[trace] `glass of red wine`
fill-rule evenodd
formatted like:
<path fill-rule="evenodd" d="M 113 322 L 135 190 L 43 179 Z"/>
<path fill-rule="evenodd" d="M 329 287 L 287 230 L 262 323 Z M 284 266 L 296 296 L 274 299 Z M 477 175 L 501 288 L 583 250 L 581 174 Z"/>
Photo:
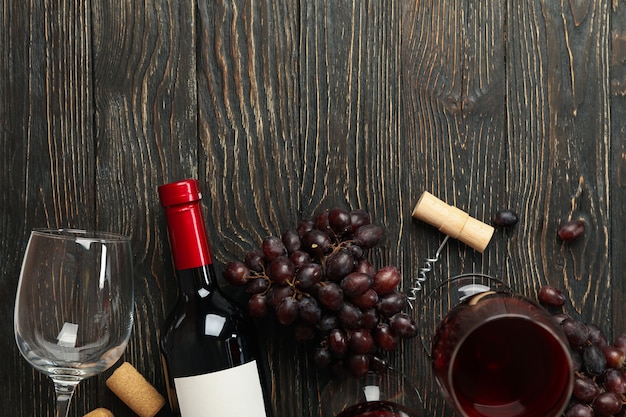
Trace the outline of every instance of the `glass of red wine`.
<path fill-rule="evenodd" d="M 560 417 L 569 402 L 574 382 L 573 364 L 568 343 L 563 331 L 548 311 L 530 300 L 513 292 L 499 280 L 482 274 L 463 274 L 446 281 L 433 290 L 424 302 L 421 340 L 430 350 L 433 372 L 445 399 L 462 417 Z"/>
<path fill-rule="evenodd" d="M 327 385 L 322 393 L 321 403 L 323 408 L 323 417 L 423 417 L 423 407 L 421 397 L 418 391 L 400 371 L 390 368 L 383 372 L 369 372 L 366 376 L 359 378 L 350 377 L 340 381 L 332 381 Z"/>

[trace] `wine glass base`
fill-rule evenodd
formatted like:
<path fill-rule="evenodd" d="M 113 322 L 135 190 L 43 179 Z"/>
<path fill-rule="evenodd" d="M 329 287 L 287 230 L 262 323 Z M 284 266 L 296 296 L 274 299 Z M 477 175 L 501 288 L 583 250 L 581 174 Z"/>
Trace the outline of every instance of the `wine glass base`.
<path fill-rule="evenodd" d="M 356 407 L 366 408 L 370 404 L 389 408 L 398 407 L 398 410 L 404 410 L 403 413 L 393 414 L 379 414 L 383 415 L 398 415 L 419 417 L 423 415 L 423 407 L 421 395 L 417 389 L 400 371 L 391 368 L 382 373 L 372 372 L 361 378 L 348 377 L 342 381 L 330 381 L 321 393 L 321 403 L 323 407 L 323 417 L 331 417 L 344 416 Z M 362 413 L 355 413 L 356 417 Z"/>
<path fill-rule="evenodd" d="M 432 340 L 438 325 L 448 312 L 455 306 L 461 303 L 465 300 L 477 294 L 490 291 L 505 291 L 510 289 L 500 279 L 481 273 L 465 273 L 451 277 L 440 284 L 424 297 L 421 304 L 419 334 L 423 348 L 430 358 L 431 351 Z"/>

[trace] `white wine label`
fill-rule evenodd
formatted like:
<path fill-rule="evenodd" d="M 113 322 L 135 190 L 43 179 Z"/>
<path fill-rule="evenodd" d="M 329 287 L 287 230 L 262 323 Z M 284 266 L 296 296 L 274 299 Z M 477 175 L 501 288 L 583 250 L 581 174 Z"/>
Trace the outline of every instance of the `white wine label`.
<path fill-rule="evenodd" d="M 262 390 L 256 360 L 242 365 L 212 373 L 188 377 L 175 378 L 174 382 L 180 410 L 182 417 L 266 417 Z"/>

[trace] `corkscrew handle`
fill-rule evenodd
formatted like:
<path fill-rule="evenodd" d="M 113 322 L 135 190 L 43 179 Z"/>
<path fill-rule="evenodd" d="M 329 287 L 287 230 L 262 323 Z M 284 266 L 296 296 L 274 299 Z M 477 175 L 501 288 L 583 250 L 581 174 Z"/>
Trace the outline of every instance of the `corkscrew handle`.
<path fill-rule="evenodd" d="M 467 213 L 453 206 L 452 207 L 428 192 L 424 192 L 418 201 L 413 211 L 413 217 L 430 224 L 435 227 L 448 236 L 459 240 L 476 250 L 482 253 L 488 244 L 494 232 L 494 228 L 487 224 L 472 217 Z"/>

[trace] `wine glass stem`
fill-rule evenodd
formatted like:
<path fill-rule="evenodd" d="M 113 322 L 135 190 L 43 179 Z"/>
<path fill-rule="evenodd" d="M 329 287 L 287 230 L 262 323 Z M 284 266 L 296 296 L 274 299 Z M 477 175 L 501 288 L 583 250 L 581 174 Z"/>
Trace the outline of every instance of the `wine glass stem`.
<path fill-rule="evenodd" d="M 76 384 L 72 383 L 71 384 L 55 381 L 54 384 L 56 396 L 56 410 L 55 417 L 67 417 L 71 400 L 73 396 Z"/>

